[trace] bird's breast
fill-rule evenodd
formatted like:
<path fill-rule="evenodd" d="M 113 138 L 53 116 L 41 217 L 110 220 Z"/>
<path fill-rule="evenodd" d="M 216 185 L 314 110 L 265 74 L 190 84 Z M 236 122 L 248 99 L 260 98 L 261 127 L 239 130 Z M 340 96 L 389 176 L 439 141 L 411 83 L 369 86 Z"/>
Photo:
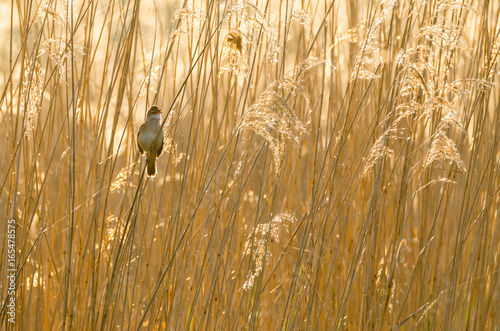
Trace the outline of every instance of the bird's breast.
<path fill-rule="evenodd" d="M 155 153 L 157 152 L 161 145 L 163 140 L 163 132 L 161 132 L 161 125 L 156 121 L 147 121 L 142 125 L 140 129 L 137 137 L 139 146 L 146 152 Z"/>

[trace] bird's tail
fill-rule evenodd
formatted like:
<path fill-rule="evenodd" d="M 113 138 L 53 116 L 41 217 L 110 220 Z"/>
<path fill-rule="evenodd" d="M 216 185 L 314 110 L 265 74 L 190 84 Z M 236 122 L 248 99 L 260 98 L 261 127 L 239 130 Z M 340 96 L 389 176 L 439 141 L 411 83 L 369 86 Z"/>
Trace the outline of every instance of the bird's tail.
<path fill-rule="evenodd" d="M 147 172 L 148 176 L 153 177 L 156 175 L 156 167 L 155 163 L 156 159 L 156 155 L 153 153 L 148 153 L 146 160 Z"/>

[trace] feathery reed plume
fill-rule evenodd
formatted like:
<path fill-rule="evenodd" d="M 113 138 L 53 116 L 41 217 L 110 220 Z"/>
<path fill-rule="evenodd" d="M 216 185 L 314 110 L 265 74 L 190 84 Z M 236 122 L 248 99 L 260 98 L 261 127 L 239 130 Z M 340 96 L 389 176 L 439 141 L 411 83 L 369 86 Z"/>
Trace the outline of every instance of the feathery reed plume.
<path fill-rule="evenodd" d="M 445 129 L 454 128 L 465 134 L 465 130 L 455 111 L 457 98 L 462 98 L 469 95 L 471 91 L 482 91 L 490 89 L 493 83 L 479 79 L 460 79 L 447 83 L 448 76 L 443 76 L 439 69 L 451 60 L 449 55 L 439 56 L 442 52 L 455 54 L 457 50 L 463 51 L 467 57 L 471 49 L 461 35 L 461 27 L 444 20 L 446 24 L 435 24 L 422 27 L 416 35 L 410 40 L 409 47 L 397 55 L 396 64 L 400 69 L 402 79 L 395 109 L 397 117 L 387 116 L 393 119 L 388 128 L 375 142 L 371 149 L 361 176 L 366 176 L 368 170 L 373 167 L 376 162 L 384 156 L 394 156 L 394 150 L 389 147 L 392 141 L 396 137 L 395 132 L 400 132 L 400 137 L 409 132 L 408 127 L 403 124 L 402 120 L 407 119 L 411 128 L 417 125 L 426 126 L 438 116 L 439 122 L 432 133 L 432 141 L 423 164 L 423 168 L 428 167 L 434 160 L 445 159 L 456 163 L 460 171 L 466 172 L 465 166 L 455 144 L 445 133 Z M 447 6 L 442 8 L 454 9 L 463 7 Z"/>
<path fill-rule="evenodd" d="M 142 81 L 140 85 L 140 89 L 139 94 L 141 97 L 146 95 L 148 91 L 148 86 L 149 88 L 149 92 L 155 93 L 156 89 L 157 83 L 159 77 L 161 66 L 155 66 L 148 72 Z"/>
<path fill-rule="evenodd" d="M 25 67 L 29 68 L 25 71 L 25 76 L 23 82 L 23 87 L 20 98 L 21 102 L 21 112 L 26 112 L 26 136 L 31 137 L 31 132 L 34 128 L 37 120 L 40 109 L 40 104 L 42 97 L 45 70 L 42 69 L 39 61 L 34 61 L 31 67 L 28 63 Z"/>
<path fill-rule="evenodd" d="M 68 6 L 66 0 L 58 0 L 54 1 L 48 0 L 40 0 L 38 2 L 37 15 L 40 20 L 43 20 L 47 16 L 52 17 L 53 21 L 58 23 L 64 26 L 66 25 L 67 11 Z"/>
<path fill-rule="evenodd" d="M 119 241 L 124 234 L 126 226 L 125 221 L 112 214 L 110 214 L 106 219 L 104 226 L 103 242 L 102 245 L 101 250 L 104 255 L 110 262 L 110 266 L 112 266 L 111 256 L 111 252 L 114 246 L 116 241 Z"/>
<path fill-rule="evenodd" d="M 280 52 L 282 48 L 282 44 L 279 40 L 279 35 L 277 30 L 271 28 L 269 34 L 268 46 L 267 53 L 267 60 L 266 62 L 269 70 L 271 71 L 272 67 L 279 61 L 278 57 Z"/>
<path fill-rule="evenodd" d="M 367 158 L 363 169 L 361 173 L 361 177 L 365 177 L 368 173 L 371 168 L 381 159 L 385 157 L 392 159 L 394 158 L 394 151 L 388 145 L 388 140 L 395 138 L 397 133 L 397 129 L 393 127 L 385 131 L 375 142 L 371 148 Z"/>
<path fill-rule="evenodd" d="M 292 140 L 298 143 L 302 134 L 306 133 L 310 115 L 309 100 L 301 87 L 294 79 L 283 78 L 272 83 L 269 89 L 264 92 L 249 109 L 244 115 L 239 130 L 249 130 L 253 131 L 265 139 L 269 144 L 273 157 L 276 175 L 280 175 L 282 155 L 288 141 Z M 288 95 L 296 95 L 298 91 L 304 97 L 306 106 L 305 123 L 298 118 L 295 112 L 290 106 L 285 96 Z"/>
<path fill-rule="evenodd" d="M 432 162 L 441 159 L 450 161 L 455 163 L 460 171 L 466 173 L 467 171 L 465 165 L 462 160 L 459 152 L 456 147 L 455 143 L 449 138 L 448 138 L 444 132 L 439 131 L 435 136 L 428 151 L 423 164 L 424 168 L 428 167 Z"/>
<path fill-rule="evenodd" d="M 134 162 L 128 166 L 123 168 L 118 174 L 111 184 L 110 191 L 112 192 L 117 191 L 115 192 L 120 193 L 128 187 L 126 186 L 135 187 L 136 187 L 131 180 L 131 176 L 134 175 L 138 175 L 139 171 L 137 169 L 133 170 L 137 164 L 137 162 Z"/>
<path fill-rule="evenodd" d="M 253 233 L 248 236 L 244 244 L 243 255 L 252 255 L 254 268 L 253 270 L 249 271 L 247 278 L 242 287 L 242 289 L 246 291 L 253 287 L 255 280 L 261 273 L 263 269 L 264 263 L 267 265 L 272 254 L 269 249 L 269 244 L 268 235 L 271 242 L 280 243 L 280 230 L 284 229 L 286 233 L 289 233 L 289 224 L 296 222 L 296 216 L 289 211 L 287 211 L 277 215 L 268 223 L 259 224 L 254 228 Z"/>
<path fill-rule="evenodd" d="M 219 70 L 218 77 L 220 78 L 226 72 L 233 72 L 237 75 L 241 74 L 246 77 L 247 76 L 248 66 L 246 59 L 245 52 L 246 47 L 245 47 L 241 33 L 237 31 L 230 31 L 225 37 L 222 48 L 221 53 L 221 66 Z"/>
<path fill-rule="evenodd" d="M 163 148 L 165 153 L 171 154 L 171 159 L 174 166 L 174 167 L 181 161 L 185 154 L 181 152 L 178 151 L 178 147 L 176 143 L 174 141 L 172 137 L 166 137 L 164 140 L 164 144 Z"/>
<path fill-rule="evenodd" d="M 170 37 L 169 44 L 172 44 L 175 40 L 179 39 L 183 35 L 188 35 L 192 33 L 191 29 L 199 30 L 200 26 L 206 19 L 206 18 L 202 11 L 193 4 L 190 4 L 186 1 L 182 7 L 174 11 L 173 15 L 170 21 L 170 26 L 172 27 L 176 26 L 175 30 L 171 33 Z M 177 21 L 177 25 L 173 24 Z"/>
<path fill-rule="evenodd" d="M 309 70 L 321 64 L 323 64 L 328 67 L 332 70 L 336 70 L 337 68 L 329 61 L 322 58 L 320 58 L 312 56 L 307 58 L 303 62 L 298 65 L 294 67 L 293 72 L 296 76 L 297 75 L 302 72 L 305 71 Z"/>
<path fill-rule="evenodd" d="M 85 55 L 84 47 L 74 41 L 72 46 L 69 41 L 65 39 L 57 38 L 50 38 L 44 41 L 40 55 L 46 52 L 50 59 L 55 65 L 58 69 L 60 79 L 64 80 L 66 76 L 65 74 L 67 69 L 65 62 L 69 51 L 70 53 L 71 48 L 81 55 Z"/>
<path fill-rule="evenodd" d="M 495 73 L 499 73 L 495 69 L 495 67 L 498 62 L 500 58 L 500 32 L 492 44 L 491 52 L 489 58 L 488 64 L 486 69 L 489 70 L 488 75 L 488 79 L 491 79 Z"/>
<path fill-rule="evenodd" d="M 471 94 L 471 92 L 476 91 L 484 92 L 489 90 L 498 85 L 497 83 L 493 82 L 483 79 L 460 79 L 452 82 L 446 86 L 445 85 L 445 90 L 451 92 L 459 97 L 464 97 Z"/>
<path fill-rule="evenodd" d="M 340 43 L 344 41 L 346 41 L 350 43 L 356 43 L 360 41 L 360 34 L 364 31 L 366 30 L 366 22 L 362 22 L 355 26 L 356 27 L 351 28 L 346 31 L 337 31 L 335 38 L 335 41 L 332 47 L 336 47 Z"/>
<path fill-rule="evenodd" d="M 439 48 L 441 48 L 445 45 L 449 47 L 452 50 L 458 49 L 465 52 L 469 56 L 471 48 L 465 40 L 461 35 L 462 27 L 454 24 L 448 23 L 447 25 L 441 24 L 430 25 L 425 27 L 421 28 L 419 32 L 415 37 L 418 38 L 429 41 Z M 451 51 L 446 53 L 450 55 L 456 54 L 456 52 Z"/>
<path fill-rule="evenodd" d="M 312 22 L 312 18 L 309 12 L 305 10 L 293 10 L 292 12 L 291 19 L 294 21 L 298 22 L 300 25 L 305 26 L 310 26 L 311 22 Z"/>
<path fill-rule="evenodd" d="M 372 79 L 380 77 L 380 75 L 375 73 L 376 68 L 384 59 L 380 56 L 381 46 L 376 35 L 380 32 L 380 27 L 394 6 L 396 1 L 394 0 L 386 0 L 379 3 L 380 12 L 366 29 L 368 29 L 364 38 L 361 42 L 361 46 L 356 56 L 354 66 L 351 73 L 350 81 L 352 82 L 358 79 Z"/>

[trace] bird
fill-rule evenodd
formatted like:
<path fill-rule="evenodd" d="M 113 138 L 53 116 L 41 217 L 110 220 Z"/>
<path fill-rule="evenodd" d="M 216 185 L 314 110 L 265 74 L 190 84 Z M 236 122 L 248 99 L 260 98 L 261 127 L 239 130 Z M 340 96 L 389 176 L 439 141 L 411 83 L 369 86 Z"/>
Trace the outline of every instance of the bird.
<path fill-rule="evenodd" d="M 140 127 L 137 136 L 137 141 L 139 150 L 142 155 L 146 154 L 146 161 L 147 173 L 149 177 L 154 177 L 156 174 L 156 164 L 155 166 L 156 159 L 162 154 L 164 134 L 162 129 L 161 110 L 158 106 L 152 105 L 148 111 L 145 122 Z"/>

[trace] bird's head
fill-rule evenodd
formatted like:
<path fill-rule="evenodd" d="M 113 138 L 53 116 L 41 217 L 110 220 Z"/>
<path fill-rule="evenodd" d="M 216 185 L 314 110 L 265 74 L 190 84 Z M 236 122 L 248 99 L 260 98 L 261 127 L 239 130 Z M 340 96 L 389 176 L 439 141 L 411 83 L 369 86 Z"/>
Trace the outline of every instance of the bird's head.
<path fill-rule="evenodd" d="M 161 109 L 158 106 L 154 105 L 148 110 L 148 115 L 158 114 L 161 113 Z"/>

